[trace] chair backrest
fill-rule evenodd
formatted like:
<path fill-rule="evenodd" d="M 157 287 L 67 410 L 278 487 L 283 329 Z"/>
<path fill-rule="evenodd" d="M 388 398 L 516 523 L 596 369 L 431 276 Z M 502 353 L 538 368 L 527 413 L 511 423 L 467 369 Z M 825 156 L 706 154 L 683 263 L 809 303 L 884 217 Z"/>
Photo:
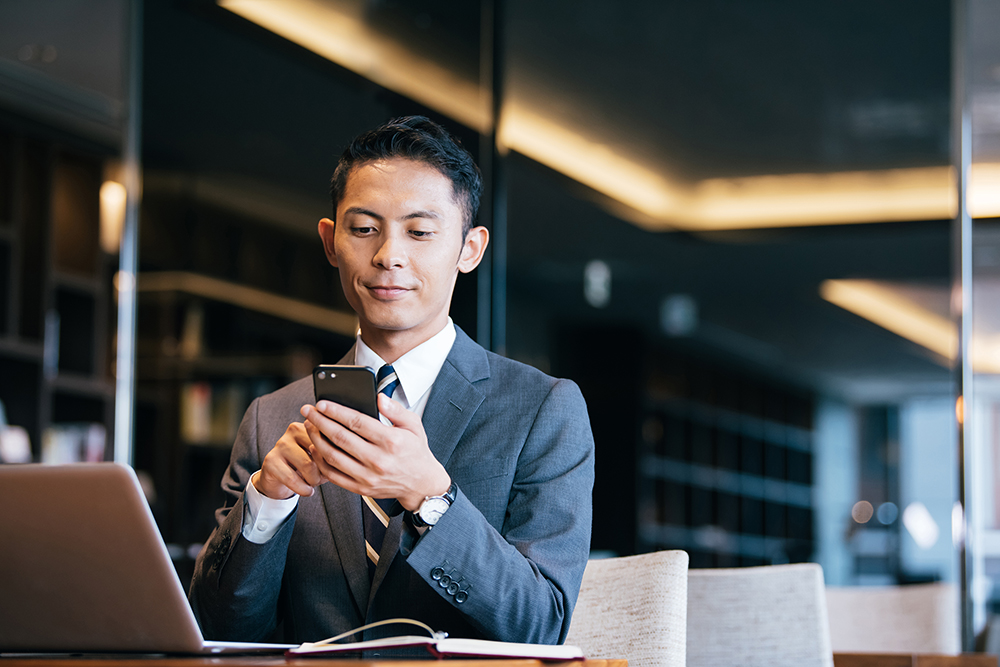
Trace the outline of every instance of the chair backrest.
<path fill-rule="evenodd" d="M 844 652 L 958 653 L 960 649 L 960 621 L 958 595 L 954 585 L 941 583 L 899 586 L 860 587 L 828 587 L 826 591 L 832 650 Z"/>
<path fill-rule="evenodd" d="M 664 551 L 641 555 L 588 561 L 566 643 L 581 647 L 587 658 L 626 658 L 630 667 L 684 667 L 685 663 L 688 554 L 682 551 Z"/>
<path fill-rule="evenodd" d="M 794 564 L 750 568 L 690 570 L 688 583 L 687 663 L 688 667 L 833 667 L 822 570 L 817 564 Z"/>

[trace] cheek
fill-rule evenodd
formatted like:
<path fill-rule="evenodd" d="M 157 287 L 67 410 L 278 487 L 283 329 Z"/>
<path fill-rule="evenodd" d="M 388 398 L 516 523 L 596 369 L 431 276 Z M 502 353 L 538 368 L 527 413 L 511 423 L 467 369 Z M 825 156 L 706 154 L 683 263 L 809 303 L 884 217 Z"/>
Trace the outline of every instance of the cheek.
<path fill-rule="evenodd" d="M 453 248 L 437 248 L 420 259 L 420 265 L 425 267 L 424 275 L 429 280 L 439 285 L 449 283 L 454 277 L 458 270 L 459 256 L 455 253 Z"/>

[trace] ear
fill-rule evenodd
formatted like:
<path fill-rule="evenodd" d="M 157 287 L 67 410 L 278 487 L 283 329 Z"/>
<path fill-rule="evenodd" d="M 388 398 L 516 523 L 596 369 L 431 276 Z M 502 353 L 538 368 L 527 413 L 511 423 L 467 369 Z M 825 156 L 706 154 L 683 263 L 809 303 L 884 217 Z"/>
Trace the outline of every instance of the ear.
<path fill-rule="evenodd" d="M 327 218 L 322 218 L 318 224 L 318 232 L 323 244 L 325 253 L 330 264 L 335 267 L 339 267 L 336 254 L 334 236 L 335 238 L 335 222 Z"/>
<path fill-rule="evenodd" d="M 477 226 L 470 230 L 467 235 L 459 258 L 458 267 L 459 271 L 463 273 L 469 273 L 477 267 L 483 258 L 489 241 L 489 232 L 484 226 Z"/>

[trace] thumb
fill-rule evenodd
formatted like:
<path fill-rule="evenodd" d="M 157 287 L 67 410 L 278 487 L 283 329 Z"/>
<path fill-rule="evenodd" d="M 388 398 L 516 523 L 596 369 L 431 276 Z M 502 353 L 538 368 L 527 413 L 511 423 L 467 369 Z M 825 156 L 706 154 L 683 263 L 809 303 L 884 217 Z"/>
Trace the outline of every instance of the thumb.
<path fill-rule="evenodd" d="M 395 426 L 404 426 L 407 418 L 412 415 L 403 405 L 384 394 L 379 394 L 377 397 L 379 413 L 384 416 Z"/>
<path fill-rule="evenodd" d="M 398 409 L 402 408 L 402 406 L 385 394 L 379 393 L 377 396 L 377 406 L 380 414 L 384 415 L 391 420 L 393 415 L 398 414 Z"/>

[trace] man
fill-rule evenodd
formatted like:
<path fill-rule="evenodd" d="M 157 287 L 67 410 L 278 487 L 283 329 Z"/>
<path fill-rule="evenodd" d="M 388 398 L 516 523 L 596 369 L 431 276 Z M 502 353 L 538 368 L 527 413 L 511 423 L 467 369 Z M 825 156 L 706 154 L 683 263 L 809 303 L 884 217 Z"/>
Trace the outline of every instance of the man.
<path fill-rule="evenodd" d="M 207 638 L 251 641 L 269 639 L 280 622 L 284 642 L 317 641 L 378 620 L 402 617 L 418 620 L 448 635 L 534 643 L 560 643 L 566 636 L 589 551 L 594 450 L 586 407 L 577 385 L 485 351 L 451 322 L 448 312 L 456 277 L 477 267 L 488 243 L 488 230 L 473 225 L 483 184 L 471 156 L 440 127 L 423 117 L 400 118 L 357 138 L 340 157 L 331 188 L 335 218 L 320 220 L 319 231 L 329 262 L 339 269 L 343 289 L 361 324 L 356 344 L 341 362 L 381 369 L 386 391 L 377 397 L 381 421 L 327 401 L 315 402 L 309 377 L 252 402 L 241 425 L 223 485 L 229 500 L 216 514 L 219 524 L 197 559 L 190 599 Z M 359 633 L 363 639 L 413 632 L 399 625 L 378 627 Z"/>

